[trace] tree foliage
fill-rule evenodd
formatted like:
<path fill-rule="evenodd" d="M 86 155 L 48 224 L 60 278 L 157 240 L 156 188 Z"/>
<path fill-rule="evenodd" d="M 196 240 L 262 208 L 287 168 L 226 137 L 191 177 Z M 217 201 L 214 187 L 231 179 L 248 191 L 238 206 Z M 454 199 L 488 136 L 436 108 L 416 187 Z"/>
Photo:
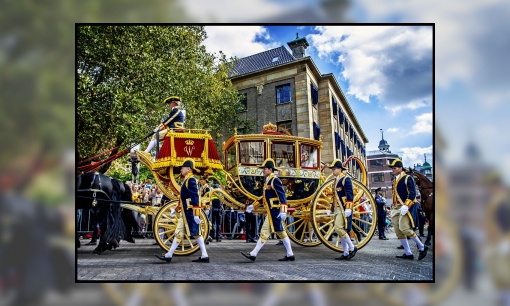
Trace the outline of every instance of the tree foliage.
<path fill-rule="evenodd" d="M 216 132 L 225 127 L 233 128 L 239 124 L 238 111 L 242 106 L 239 102 L 237 90 L 232 87 L 227 73 L 234 59 L 226 58 L 224 54 L 209 54 L 201 43 L 207 37 L 203 26 L 109 26 L 81 26 L 77 28 L 76 64 L 77 82 L 77 155 L 79 161 L 123 143 L 127 146 L 132 141 L 150 133 L 159 122 L 167 116 L 170 110 L 162 101 L 169 96 L 175 95 L 182 97 L 182 106 L 186 111 L 185 124 L 187 128 L 208 129 Z"/>

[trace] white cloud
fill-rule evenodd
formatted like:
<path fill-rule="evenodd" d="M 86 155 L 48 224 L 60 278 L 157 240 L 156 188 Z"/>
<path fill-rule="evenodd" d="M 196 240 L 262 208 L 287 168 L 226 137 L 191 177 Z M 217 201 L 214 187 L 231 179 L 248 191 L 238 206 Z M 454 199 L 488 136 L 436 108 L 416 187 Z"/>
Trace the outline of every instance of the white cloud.
<path fill-rule="evenodd" d="M 432 159 L 433 145 L 427 147 L 406 147 L 399 149 L 402 153 L 402 160 L 405 167 L 411 167 L 416 164 L 423 164 L 424 160 L 424 153 L 427 157 L 427 162 L 432 163 Z"/>
<path fill-rule="evenodd" d="M 266 28 L 259 26 L 206 26 L 205 28 L 208 38 L 202 43 L 205 45 L 208 52 L 219 52 L 220 50 L 228 56 L 236 56 L 241 58 L 247 56 L 262 52 L 279 46 L 279 44 L 271 41 L 271 37 Z"/>
<path fill-rule="evenodd" d="M 416 122 L 413 126 L 411 132 L 410 130 L 409 135 L 412 135 L 420 133 L 432 133 L 432 113 L 424 113 L 424 114 L 417 116 L 416 117 Z"/>
<path fill-rule="evenodd" d="M 297 28 L 298 30 L 302 30 L 306 28 L 306 26 L 298 26 Z"/>
<path fill-rule="evenodd" d="M 431 100 L 432 90 L 432 27 L 376 26 L 322 26 L 315 29 L 320 33 L 307 35 L 311 46 L 317 50 L 319 57 L 326 57 L 337 63 L 341 63 L 344 69 L 341 74 L 349 83 L 347 94 L 353 95 L 360 100 L 369 103 L 372 97 L 377 97 L 384 107 L 396 111 L 403 108 L 413 109 L 428 105 L 422 101 Z"/>
<path fill-rule="evenodd" d="M 408 109 L 412 110 L 431 105 L 431 104 L 430 100 L 426 99 L 423 100 L 421 99 L 413 101 L 412 101 L 406 104 L 397 106 L 384 106 L 385 109 L 389 111 L 394 115 L 405 109 Z"/>
<path fill-rule="evenodd" d="M 399 128 L 388 128 L 387 131 L 389 133 L 395 133 L 399 131 Z"/>

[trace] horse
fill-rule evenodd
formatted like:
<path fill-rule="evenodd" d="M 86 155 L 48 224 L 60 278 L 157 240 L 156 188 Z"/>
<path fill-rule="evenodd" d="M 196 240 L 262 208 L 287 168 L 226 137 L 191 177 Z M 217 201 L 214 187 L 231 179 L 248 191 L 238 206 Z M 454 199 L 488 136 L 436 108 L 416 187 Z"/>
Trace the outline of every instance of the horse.
<path fill-rule="evenodd" d="M 95 209 L 97 218 L 101 232 L 100 240 L 98 246 L 94 249 L 93 254 L 100 254 L 107 250 L 116 249 L 119 245 L 119 238 L 125 236 L 125 226 L 121 216 L 121 210 L 120 203 L 115 201 L 131 201 L 131 190 L 123 183 L 118 180 L 96 172 L 97 173 L 84 173 L 76 177 L 76 186 L 78 194 L 76 205 L 76 209 Z"/>
<path fill-rule="evenodd" d="M 412 176 L 421 195 L 421 206 L 426 216 L 429 221 L 429 226 L 427 236 L 427 238 L 424 244 L 429 246 L 431 243 L 431 237 L 434 230 L 435 223 L 434 216 L 434 197 L 433 193 L 434 189 L 433 183 L 424 175 L 418 171 L 410 168 L 405 172 Z"/>

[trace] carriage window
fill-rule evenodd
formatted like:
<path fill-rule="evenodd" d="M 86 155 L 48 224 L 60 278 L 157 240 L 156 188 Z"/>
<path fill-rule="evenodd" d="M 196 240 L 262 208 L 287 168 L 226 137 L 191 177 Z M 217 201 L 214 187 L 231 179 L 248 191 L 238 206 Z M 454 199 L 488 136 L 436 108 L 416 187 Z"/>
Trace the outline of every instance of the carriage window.
<path fill-rule="evenodd" d="M 262 164 L 265 159 L 264 141 L 241 141 L 240 144 L 240 160 L 241 164 L 254 165 L 258 165 Z"/>
<path fill-rule="evenodd" d="M 319 162 L 317 151 L 317 147 L 309 145 L 301 145 L 300 148 L 300 159 L 301 167 L 308 168 L 317 168 L 319 164 L 320 160 Z"/>
<path fill-rule="evenodd" d="M 236 145 L 234 144 L 235 145 L 230 146 L 227 151 L 227 169 L 229 170 L 236 165 Z"/>
<path fill-rule="evenodd" d="M 295 168 L 295 163 L 294 159 L 295 153 L 294 143 L 274 143 L 273 141 L 271 150 L 272 152 L 272 157 L 276 163 L 276 167 L 288 167 Z"/>

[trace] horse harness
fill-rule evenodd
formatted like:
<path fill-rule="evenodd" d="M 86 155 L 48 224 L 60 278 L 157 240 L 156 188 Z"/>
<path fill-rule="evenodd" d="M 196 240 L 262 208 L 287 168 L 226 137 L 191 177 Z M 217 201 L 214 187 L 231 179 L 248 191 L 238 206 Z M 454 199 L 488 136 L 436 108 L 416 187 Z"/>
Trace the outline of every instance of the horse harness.
<path fill-rule="evenodd" d="M 97 200 L 96 198 L 97 196 L 97 192 L 99 192 L 106 196 L 109 201 L 110 199 L 110 198 L 102 189 L 102 184 L 100 178 L 100 176 L 98 172 L 95 172 L 89 189 L 78 189 L 77 192 L 93 192 L 93 198 L 92 196 L 93 202 L 92 200 L 92 205 L 94 208 L 97 204 Z M 93 186 L 96 179 L 96 177 L 97 177 L 99 184 L 99 189 L 94 189 Z"/>
<path fill-rule="evenodd" d="M 418 184 L 418 188 L 421 194 L 422 194 L 422 197 L 425 201 L 425 198 L 427 198 L 433 195 L 433 190 L 430 194 L 426 195 L 423 195 L 422 190 L 423 188 L 423 190 L 428 189 L 433 189 L 433 186 L 427 187 L 422 187 L 419 185 Z M 413 174 L 413 178 L 418 181 L 420 180 L 420 178 Z"/>

